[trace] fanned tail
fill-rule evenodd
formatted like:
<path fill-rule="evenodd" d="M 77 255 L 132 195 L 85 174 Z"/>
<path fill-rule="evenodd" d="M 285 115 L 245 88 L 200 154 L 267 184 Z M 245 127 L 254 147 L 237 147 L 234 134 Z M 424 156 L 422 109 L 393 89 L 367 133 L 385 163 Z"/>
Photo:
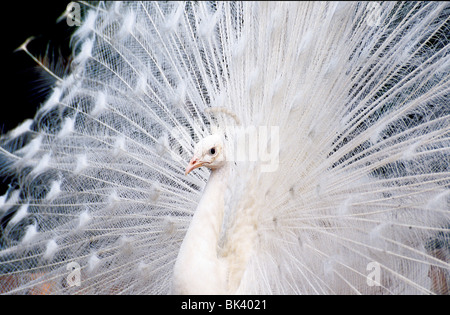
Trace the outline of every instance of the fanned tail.
<path fill-rule="evenodd" d="M 218 128 L 225 132 L 228 143 L 237 144 L 228 157 L 233 166 L 225 198 L 225 211 L 218 252 L 233 261 L 228 280 L 233 292 L 250 294 L 277 293 L 343 294 L 448 293 L 450 262 L 450 108 L 448 104 L 450 88 L 450 5 L 442 2 L 375 3 L 117 2 L 90 5 L 72 39 L 74 54 L 70 73 L 58 79 L 51 94 L 34 117 L 1 138 L 2 173 L 16 175 L 9 191 L 0 198 L 0 292 L 12 294 L 84 293 L 131 294 L 169 294 L 175 260 L 209 174 L 202 168 L 185 177 L 184 170 L 196 142 Z M 246 149 L 239 152 L 239 142 Z"/>

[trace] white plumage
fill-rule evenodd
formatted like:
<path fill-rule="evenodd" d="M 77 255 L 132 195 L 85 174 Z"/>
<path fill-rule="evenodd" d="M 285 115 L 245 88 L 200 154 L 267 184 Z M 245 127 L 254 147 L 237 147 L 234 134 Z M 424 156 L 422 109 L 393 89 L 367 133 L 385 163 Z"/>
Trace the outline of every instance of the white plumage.
<path fill-rule="evenodd" d="M 450 58 L 449 27 L 450 6 L 444 2 L 373 3 L 335 2 L 117 2 L 88 5 L 72 41 L 74 52 L 71 74 L 58 79 L 51 94 L 34 117 L 1 138 L 2 172 L 16 175 L 8 193 L 1 198 L 0 292 L 14 294 L 64 293 L 149 294 L 185 293 L 214 294 L 408 294 L 448 293 L 450 258 Z"/>

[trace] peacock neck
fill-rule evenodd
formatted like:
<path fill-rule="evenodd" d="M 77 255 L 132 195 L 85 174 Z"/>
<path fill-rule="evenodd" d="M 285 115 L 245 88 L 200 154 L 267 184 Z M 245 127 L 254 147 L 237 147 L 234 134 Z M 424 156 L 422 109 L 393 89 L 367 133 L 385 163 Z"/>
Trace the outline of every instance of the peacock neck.
<path fill-rule="evenodd" d="M 229 172 L 229 168 L 226 165 L 218 169 L 211 171 L 210 177 L 201 198 L 193 217 L 180 249 L 174 269 L 174 274 L 173 293 L 178 294 L 222 294 L 226 292 L 226 271 L 224 266 L 218 255 L 218 242 L 223 219 L 224 205 L 224 194 L 226 187 Z"/>

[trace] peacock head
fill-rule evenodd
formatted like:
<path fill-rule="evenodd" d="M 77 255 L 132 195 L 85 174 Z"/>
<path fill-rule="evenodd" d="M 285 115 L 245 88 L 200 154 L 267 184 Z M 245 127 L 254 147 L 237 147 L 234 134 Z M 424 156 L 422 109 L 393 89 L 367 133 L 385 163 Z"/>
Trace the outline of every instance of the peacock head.
<path fill-rule="evenodd" d="M 185 170 L 185 176 L 193 170 L 202 166 L 205 166 L 213 170 L 219 168 L 224 165 L 225 161 L 224 147 L 222 138 L 219 134 L 214 134 L 204 138 L 197 143 L 194 149 L 194 153 L 192 158 Z"/>

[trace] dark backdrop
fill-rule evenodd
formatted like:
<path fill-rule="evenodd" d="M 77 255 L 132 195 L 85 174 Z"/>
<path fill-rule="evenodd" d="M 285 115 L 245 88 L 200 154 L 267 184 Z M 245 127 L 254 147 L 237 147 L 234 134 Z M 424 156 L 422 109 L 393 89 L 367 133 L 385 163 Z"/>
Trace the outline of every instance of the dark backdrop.
<path fill-rule="evenodd" d="M 26 1 L 16 0 L 3 2 L 0 6 L 2 15 L 0 19 L 1 35 L 1 72 L 2 78 L 0 86 L 1 99 L 0 104 L 0 133 L 4 134 L 15 127 L 27 118 L 33 118 L 37 109 L 45 100 L 49 90 L 45 85 L 45 76 L 38 68 L 35 62 L 23 51 L 13 52 L 32 35 L 35 39 L 29 44 L 29 48 L 35 57 L 44 56 L 47 52 L 54 52 L 55 59 L 58 54 L 65 56 L 70 55 L 69 41 L 71 35 L 75 29 L 68 26 L 65 19 L 58 23 L 56 21 L 64 12 L 70 1 Z M 8 185 L 9 179 L 0 177 L 0 196 L 4 193 Z"/>

